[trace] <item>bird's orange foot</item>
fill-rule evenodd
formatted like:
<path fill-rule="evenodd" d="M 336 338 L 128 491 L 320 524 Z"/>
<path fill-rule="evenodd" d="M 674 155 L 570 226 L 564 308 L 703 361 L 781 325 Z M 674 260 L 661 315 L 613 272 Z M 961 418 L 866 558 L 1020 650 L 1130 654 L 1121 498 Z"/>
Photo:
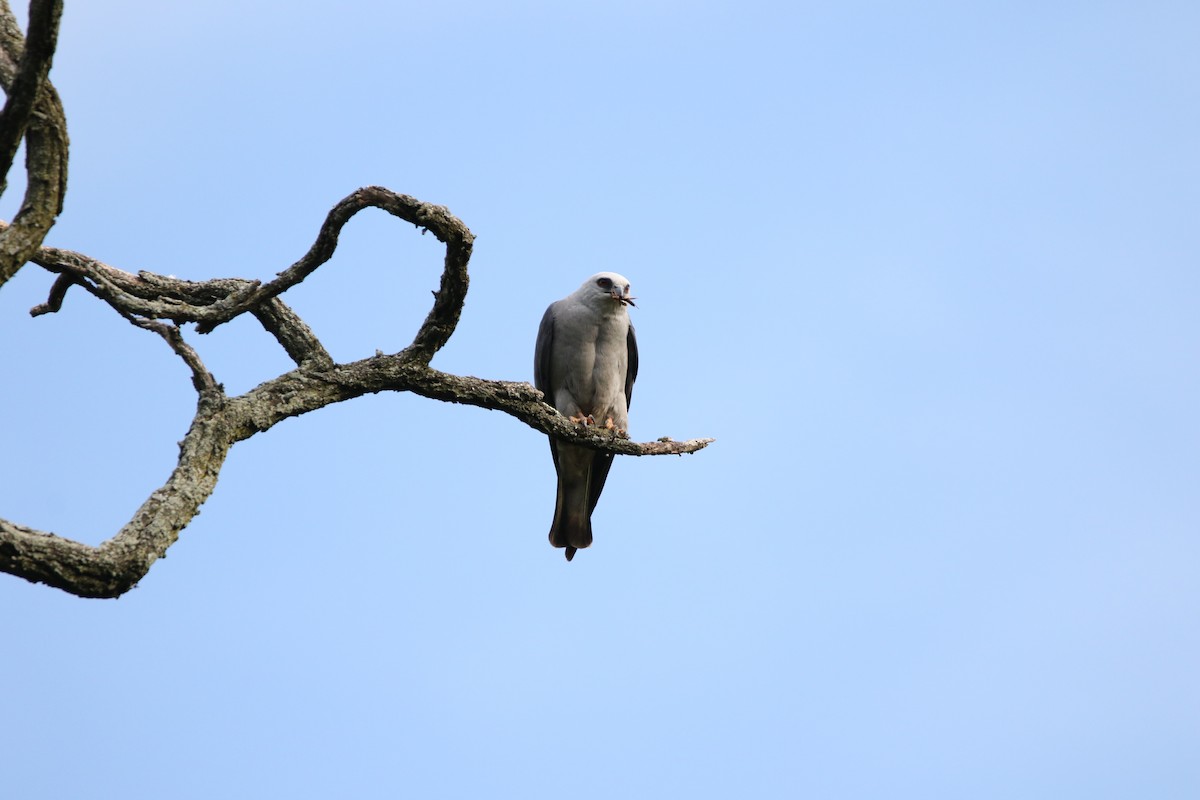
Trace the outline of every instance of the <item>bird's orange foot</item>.
<path fill-rule="evenodd" d="M 584 415 L 576 416 L 572 415 L 567 418 L 573 423 L 586 426 L 595 424 L 594 418 L 590 415 Z"/>
<path fill-rule="evenodd" d="M 629 438 L 626 430 L 618 427 L 612 417 L 608 417 L 605 421 L 604 428 L 619 438 Z"/>

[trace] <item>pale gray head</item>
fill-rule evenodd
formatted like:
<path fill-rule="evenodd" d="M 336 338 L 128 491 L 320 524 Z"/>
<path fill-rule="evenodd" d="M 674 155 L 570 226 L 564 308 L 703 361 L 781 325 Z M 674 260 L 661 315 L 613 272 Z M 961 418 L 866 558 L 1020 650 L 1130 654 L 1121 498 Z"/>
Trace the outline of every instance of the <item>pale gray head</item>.
<path fill-rule="evenodd" d="M 634 305 L 634 298 L 631 294 L 630 284 L 627 278 L 615 272 L 600 272 L 590 277 L 580 288 L 576 293 L 590 300 L 610 300 L 622 305 Z"/>

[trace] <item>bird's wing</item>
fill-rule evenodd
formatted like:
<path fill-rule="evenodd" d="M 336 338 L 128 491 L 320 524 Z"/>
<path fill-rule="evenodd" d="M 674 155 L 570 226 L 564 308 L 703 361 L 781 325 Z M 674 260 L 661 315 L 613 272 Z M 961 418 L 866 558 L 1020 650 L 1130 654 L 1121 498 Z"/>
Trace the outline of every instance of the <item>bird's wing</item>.
<path fill-rule="evenodd" d="M 627 335 L 627 370 L 625 380 L 625 394 L 627 402 L 627 409 L 631 402 L 632 390 L 637 374 L 639 361 L 637 344 L 635 332 L 631 323 Z"/>
<path fill-rule="evenodd" d="M 550 386 L 555 314 L 554 313 L 554 303 L 546 309 L 539 327 L 535 346 L 534 369 L 534 386 L 545 395 L 544 401 L 554 406 L 554 398 Z"/>
<path fill-rule="evenodd" d="M 534 368 L 534 386 L 544 394 L 544 402 L 554 406 L 554 393 L 550 387 L 555 315 L 554 310 L 555 304 L 551 304 L 546 310 L 540 324 L 535 345 Z M 549 437 L 549 443 L 556 472 L 560 470 L 557 442 L 553 437 Z"/>

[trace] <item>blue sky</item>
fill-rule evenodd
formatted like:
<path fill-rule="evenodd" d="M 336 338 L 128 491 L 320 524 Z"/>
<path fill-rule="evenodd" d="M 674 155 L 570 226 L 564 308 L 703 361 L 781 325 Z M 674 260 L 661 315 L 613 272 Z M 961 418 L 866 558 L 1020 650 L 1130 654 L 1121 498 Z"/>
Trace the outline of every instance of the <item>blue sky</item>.
<path fill-rule="evenodd" d="M 634 438 L 716 436 L 717 444 L 694 457 L 617 460 L 595 518 L 596 545 L 568 564 L 546 543 L 555 483 L 545 438 L 506 416 L 402 395 L 371 396 L 291 421 L 235 447 L 203 512 L 135 590 L 116 601 L 87 601 L 0 575 L 5 784 L 14 797 L 471 797 L 1184 798 L 1200 794 L 1200 584 L 1200 307 L 1200 59 L 1194 45 L 1200 10 L 1190 3 L 303 3 L 68 3 L 54 73 L 70 122 L 72 157 L 67 208 L 48 240 L 135 272 L 268 278 L 305 252 L 329 206 L 361 185 L 378 184 L 450 207 L 478 235 L 463 323 L 433 365 L 456 373 L 530 381 L 534 337 L 543 308 L 598 270 L 618 270 L 633 281 L 642 366 L 630 418 Z M 78 291 L 56 316 L 28 318 L 53 278 L 32 266 L 0 290 L 0 515 L 95 544 L 111 536 L 169 472 L 195 403 L 185 368 L 160 341 Z M 441 269 L 438 242 L 378 212 L 351 221 L 335 259 L 286 296 L 340 361 L 403 348 L 423 318 Z M 192 341 L 229 392 L 242 392 L 292 366 L 271 339 L 246 318 Z M 11 218 L 20 185 L 0 205 Z"/>

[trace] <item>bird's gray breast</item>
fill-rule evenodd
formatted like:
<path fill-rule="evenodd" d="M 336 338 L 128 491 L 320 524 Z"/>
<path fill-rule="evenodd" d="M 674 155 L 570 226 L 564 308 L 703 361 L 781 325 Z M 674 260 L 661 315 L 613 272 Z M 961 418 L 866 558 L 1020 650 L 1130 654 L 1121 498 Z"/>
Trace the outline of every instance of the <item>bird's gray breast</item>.
<path fill-rule="evenodd" d="M 583 304 L 570 304 L 560 310 L 556 317 L 554 345 L 552 359 L 553 385 L 570 397 L 561 397 L 555 392 L 555 406 L 563 413 L 581 412 L 593 415 L 599 422 L 610 416 L 621 429 L 627 427 L 627 411 L 624 391 L 628 360 L 628 338 L 629 320 L 623 308 L 617 307 L 609 311 L 600 311 Z"/>

